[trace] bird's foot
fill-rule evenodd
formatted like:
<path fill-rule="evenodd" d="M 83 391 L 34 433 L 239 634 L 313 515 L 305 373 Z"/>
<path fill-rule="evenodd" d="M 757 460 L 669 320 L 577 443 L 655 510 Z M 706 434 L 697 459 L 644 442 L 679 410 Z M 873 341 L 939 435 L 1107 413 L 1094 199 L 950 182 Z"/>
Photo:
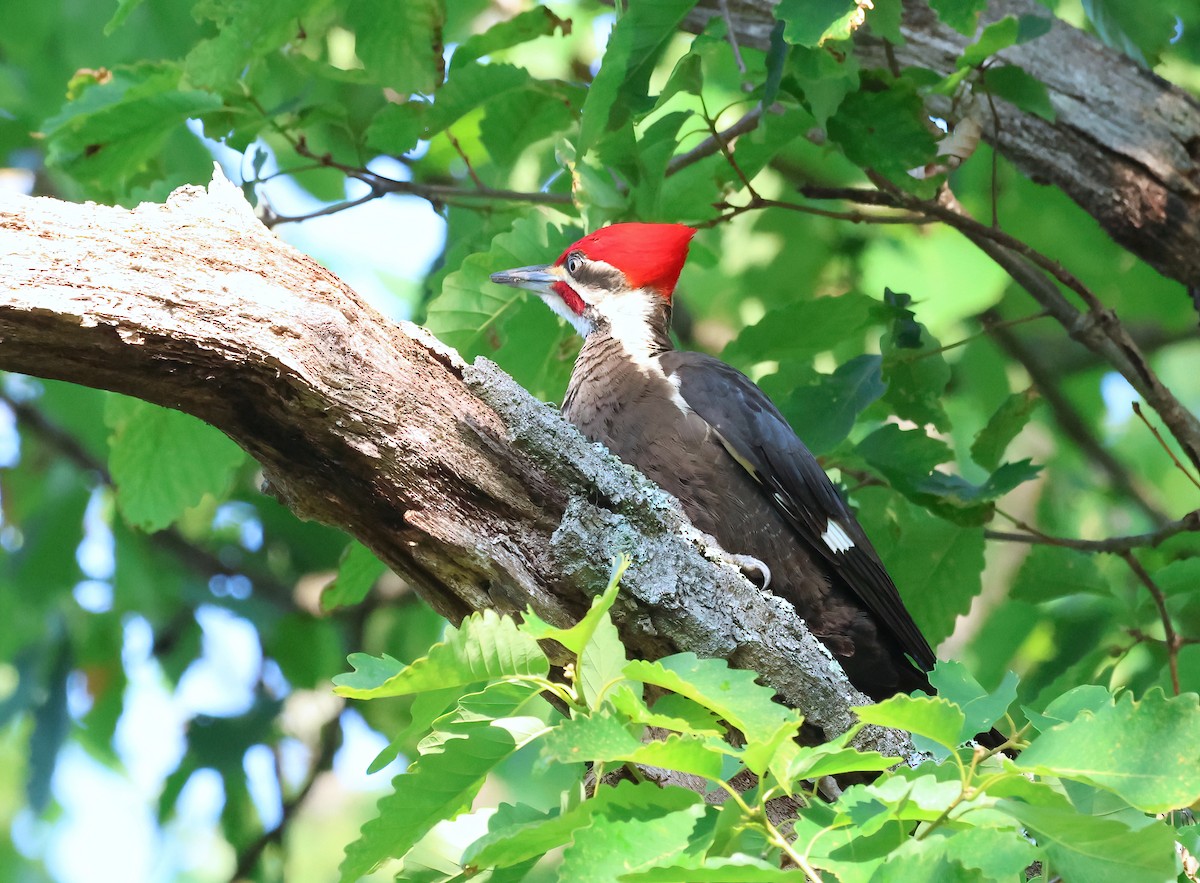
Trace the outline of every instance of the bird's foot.
<path fill-rule="evenodd" d="M 769 587 L 771 580 L 771 572 L 766 563 L 752 556 L 727 553 L 728 558 L 738 567 L 744 576 L 760 590 L 765 590 Z"/>

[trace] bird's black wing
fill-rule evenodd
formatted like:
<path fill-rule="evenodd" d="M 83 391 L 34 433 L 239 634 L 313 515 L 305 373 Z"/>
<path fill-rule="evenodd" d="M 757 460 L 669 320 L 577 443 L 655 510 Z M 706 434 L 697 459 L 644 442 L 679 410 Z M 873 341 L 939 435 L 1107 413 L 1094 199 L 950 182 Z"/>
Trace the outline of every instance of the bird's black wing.
<path fill-rule="evenodd" d="M 904 651 L 924 670 L 930 670 L 937 659 L 904 605 L 896 588 L 870 542 L 832 482 L 771 401 L 747 376 L 714 358 L 700 353 L 670 352 L 659 358 L 686 404 L 716 431 L 729 453 L 761 485 L 798 534 L 861 600 L 882 626 L 891 631 Z"/>

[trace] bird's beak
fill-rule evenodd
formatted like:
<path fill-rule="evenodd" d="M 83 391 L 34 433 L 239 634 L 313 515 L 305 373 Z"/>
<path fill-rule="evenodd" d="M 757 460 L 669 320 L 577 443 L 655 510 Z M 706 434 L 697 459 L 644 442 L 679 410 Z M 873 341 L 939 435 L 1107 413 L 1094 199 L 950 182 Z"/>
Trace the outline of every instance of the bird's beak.
<path fill-rule="evenodd" d="M 562 278 L 560 268 L 554 265 L 537 265 L 512 269 L 492 274 L 490 278 L 493 283 L 503 284 L 544 294 L 549 291 L 550 286 Z"/>

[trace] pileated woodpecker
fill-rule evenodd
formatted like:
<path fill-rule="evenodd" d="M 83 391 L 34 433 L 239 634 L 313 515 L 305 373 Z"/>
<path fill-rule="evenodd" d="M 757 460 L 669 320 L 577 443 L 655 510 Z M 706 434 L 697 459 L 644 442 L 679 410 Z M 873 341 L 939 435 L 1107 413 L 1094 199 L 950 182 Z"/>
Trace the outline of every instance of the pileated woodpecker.
<path fill-rule="evenodd" d="M 843 667 L 853 685 L 877 702 L 900 691 L 931 690 L 926 672 L 935 664 L 934 653 L 909 614 L 876 551 L 824 471 L 765 394 L 743 374 L 709 355 L 675 350 L 669 336 L 671 300 L 695 230 L 684 225 L 627 223 L 605 227 L 573 243 L 553 264 L 518 268 L 491 275 L 492 282 L 533 290 L 585 337 L 562 408 L 565 416 L 591 440 L 601 442 L 678 499 L 694 525 L 715 537 L 728 552 L 751 556 L 767 565 L 771 590 L 788 600 Z"/>

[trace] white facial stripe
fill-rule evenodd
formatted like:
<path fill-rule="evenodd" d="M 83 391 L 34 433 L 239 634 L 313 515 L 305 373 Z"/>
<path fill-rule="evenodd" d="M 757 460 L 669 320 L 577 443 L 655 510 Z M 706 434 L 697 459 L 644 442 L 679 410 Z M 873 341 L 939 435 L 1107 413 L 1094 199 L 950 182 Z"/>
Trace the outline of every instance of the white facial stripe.
<path fill-rule="evenodd" d="M 830 518 L 827 523 L 827 530 L 820 536 L 830 550 L 836 553 L 843 553 L 853 548 L 855 544 L 846 532 L 842 525 Z"/>
<path fill-rule="evenodd" d="M 569 308 L 560 296 L 552 291 L 538 291 L 540 296 L 548 307 L 557 314 L 572 324 L 580 335 L 585 337 L 593 330 L 594 326 L 592 322 L 584 316 L 579 315 Z"/>

